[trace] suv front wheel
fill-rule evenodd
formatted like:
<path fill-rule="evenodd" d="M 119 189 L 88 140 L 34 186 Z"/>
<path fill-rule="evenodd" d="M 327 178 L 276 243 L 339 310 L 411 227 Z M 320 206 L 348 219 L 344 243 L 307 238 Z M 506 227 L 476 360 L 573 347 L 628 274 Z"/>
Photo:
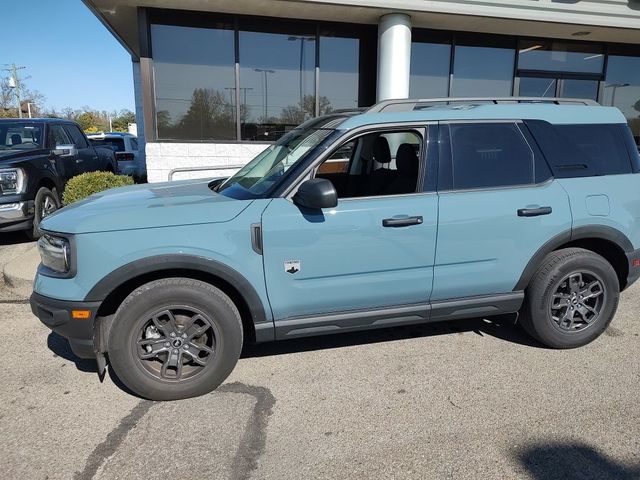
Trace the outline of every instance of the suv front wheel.
<path fill-rule="evenodd" d="M 615 271 L 609 262 L 599 255 L 591 251 L 579 248 L 566 248 L 551 253 L 546 257 L 541 266 L 533 277 L 526 291 L 525 302 L 521 311 L 520 323 L 526 332 L 545 345 L 553 348 L 564 349 L 582 346 L 594 340 L 607 328 L 617 309 L 620 291 L 618 278 Z"/>
<path fill-rule="evenodd" d="M 142 397 L 153 400 L 173 400 L 202 395 L 213 390 L 223 382 L 235 367 L 242 349 L 243 337 L 242 323 L 238 310 L 229 297 L 219 289 L 205 282 L 186 278 L 170 278 L 153 281 L 140 287 L 127 297 L 116 312 L 108 341 L 108 354 L 110 363 L 117 377 L 131 390 Z"/>

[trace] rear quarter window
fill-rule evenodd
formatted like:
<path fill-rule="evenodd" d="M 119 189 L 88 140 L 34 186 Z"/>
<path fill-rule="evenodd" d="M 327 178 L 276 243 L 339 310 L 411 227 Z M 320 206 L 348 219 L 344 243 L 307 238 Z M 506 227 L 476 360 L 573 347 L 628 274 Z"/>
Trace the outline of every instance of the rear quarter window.
<path fill-rule="evenodd" d="M 535 120 L 525 122 L 535 138 L 547 160 L 554 176 L 560 178 L 596 176 L 631 173 L 633 169 L 623 132 L 624 124 L 579 124 L 553 125 L 544 121 Z"/>

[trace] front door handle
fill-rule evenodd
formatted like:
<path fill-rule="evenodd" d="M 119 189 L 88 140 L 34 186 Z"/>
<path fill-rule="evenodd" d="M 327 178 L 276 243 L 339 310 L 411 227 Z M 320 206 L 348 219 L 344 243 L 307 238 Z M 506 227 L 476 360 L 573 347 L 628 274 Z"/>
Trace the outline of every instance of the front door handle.
<path fill-rule="evenodd" d="M 548 215 L 552 213 L 552 207 L 548 206 L 543 207 L 517 209 L 517 215 L 521 217 L 531 217 L 544 215 Z"/>
<path fill-rule="evenodd" d="M 413 216 L 411 217 L 400 217 L 383 219 L 382 223 L 383 227 L 404 227 L 414 225 L 419 225 L 423 223 L 423 216 Z"/>

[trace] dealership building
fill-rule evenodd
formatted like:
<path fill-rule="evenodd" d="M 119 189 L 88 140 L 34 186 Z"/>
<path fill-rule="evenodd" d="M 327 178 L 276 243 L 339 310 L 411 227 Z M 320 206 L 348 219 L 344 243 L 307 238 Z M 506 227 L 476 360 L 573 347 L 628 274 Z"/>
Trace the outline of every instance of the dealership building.
<path fill-rule="evenodd" d="M 527 96 L 595 99 L 603 105 L 615 105 L 626 115 L 637 142 L 640 138 L 640 0 L 170 0 L 83 0 L 132 56 L 138 133 L 144 140 L 149 181 L 230 174 L 290 129 L 309 118 L 335 110 L 365 107 L 388 98 L 483 97 Z"/>

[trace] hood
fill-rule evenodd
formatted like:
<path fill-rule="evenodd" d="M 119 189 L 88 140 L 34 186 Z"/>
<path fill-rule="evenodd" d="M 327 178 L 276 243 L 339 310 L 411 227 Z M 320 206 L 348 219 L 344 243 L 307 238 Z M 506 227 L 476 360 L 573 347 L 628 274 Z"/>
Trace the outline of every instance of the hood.
<path fill-rule="evenodd" d="M 25 158 L 32 157 L 38 155 L 49 155 L 49 150 L 45 149 L 41 149 L 36 149 L 24 150 L 0 149 L 0 168 L 4 162 Z"/>
<path fill-rule="evenodd" d="M 183 181 L 137 185 L 118 188 L 92 195 L 86 199 L 63 208 L 43 220 L 42 228 L 53 232 L 70 233 L 84 233 L 151 228 L 208 223 L 227 222 L 239 214 L 252 202 L 232 199 L 214 192 L 208 186 L 209 180 L 188 180 Z"/>

